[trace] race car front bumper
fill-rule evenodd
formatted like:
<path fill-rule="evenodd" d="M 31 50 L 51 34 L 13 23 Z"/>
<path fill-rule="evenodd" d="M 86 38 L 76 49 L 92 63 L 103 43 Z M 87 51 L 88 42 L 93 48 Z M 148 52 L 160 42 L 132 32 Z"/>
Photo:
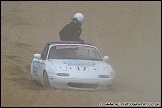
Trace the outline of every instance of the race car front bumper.
<path fill-rule="evenodd" d="M 57 77 L 49 76 L 49 80 L 51 87 L 62 89 L 66 89 L 81 90 L 105 90 L 110 88 L 110 87 L 113 83 L 114 78 L 113 77 L 111 78 L 106 78 L 90 79 L 83 79 L 69 78 Z"/>

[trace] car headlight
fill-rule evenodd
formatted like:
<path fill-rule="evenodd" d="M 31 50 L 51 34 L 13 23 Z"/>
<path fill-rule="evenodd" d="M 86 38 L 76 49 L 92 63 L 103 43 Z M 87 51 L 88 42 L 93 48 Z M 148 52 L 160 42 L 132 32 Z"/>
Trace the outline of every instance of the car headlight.
<path fill-rule="evenodd" d="M 57 73 L 58 76 L 69 76 L 69 74 L 67 73 Z"/>

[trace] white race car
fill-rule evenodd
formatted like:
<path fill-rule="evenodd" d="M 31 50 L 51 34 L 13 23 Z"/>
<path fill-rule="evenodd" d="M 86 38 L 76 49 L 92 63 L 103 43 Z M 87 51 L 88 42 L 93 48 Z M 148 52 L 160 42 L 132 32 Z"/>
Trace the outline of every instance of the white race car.
<path fill-rule="evenodd" d="M 113 68 L 107 62 L 109 58 L 107 55 L 102 58 L 97 48 L 89 43 L 83 42 L 85 43 L 81 43 L 74 41 L 51 41 L 46 44 L 41 54 L 34 54 L 34 59 L 32 60 L 31 67 L 31 80 L 35 80 L 44 86 L 50 86 L 56 88 L 64 89 L 83 90 L 105 90 L 111 88 L 115 76 L 115 72 Z"/>

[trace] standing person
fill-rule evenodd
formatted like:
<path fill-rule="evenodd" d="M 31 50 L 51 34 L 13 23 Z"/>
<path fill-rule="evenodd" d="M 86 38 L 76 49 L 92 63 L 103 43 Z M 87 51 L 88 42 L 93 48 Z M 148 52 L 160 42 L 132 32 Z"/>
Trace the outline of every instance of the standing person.
<path fill-rule="evenodd" d="M 81 13 L 76 13 L 71 20 L 73 21 L 66 25 L 65 26 L 59 33 L 60 39 L 62 41 L 77 41 L 84 42 L 84 40 L 81 40 L 80 37 L 82 31 L 82 27 L 81 27 L 84 17 L 85 16 Z"/>

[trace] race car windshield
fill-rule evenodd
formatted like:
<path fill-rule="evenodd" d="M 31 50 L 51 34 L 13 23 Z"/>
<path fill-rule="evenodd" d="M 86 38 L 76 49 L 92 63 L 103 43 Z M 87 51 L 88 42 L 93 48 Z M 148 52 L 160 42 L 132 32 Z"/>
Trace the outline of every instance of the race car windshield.
<path fill-rule="evenodd" d="M 76 45 L 59 45 L 55 46 L 52 46 L 50 49 L 50 50 L 49 54 L 48 59 L 74 59 L 85 60 L 89 60 L 102 61 L 101 56 L 99 54 L 98 50 L 95 48 L 90 46 Z"/>

